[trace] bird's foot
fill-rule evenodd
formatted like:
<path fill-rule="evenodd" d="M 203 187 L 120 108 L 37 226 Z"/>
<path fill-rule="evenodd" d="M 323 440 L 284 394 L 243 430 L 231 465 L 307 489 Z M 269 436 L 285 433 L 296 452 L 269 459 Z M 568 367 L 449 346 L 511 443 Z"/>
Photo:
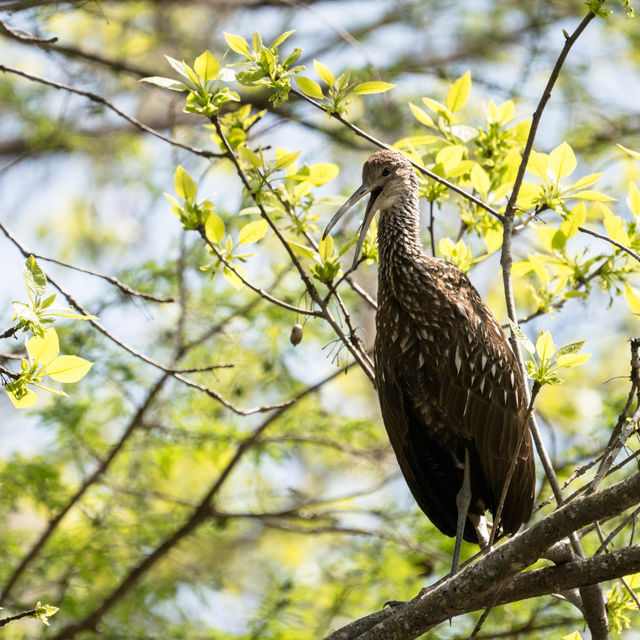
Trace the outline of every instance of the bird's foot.
<path fill-rule="evenodd" d="M 392 608 L 405 605 L 409 603 L 407 601 L 391 600 L 386 602 L 385 602 L 383 606 L 383 609 L 388 607 Z"/>

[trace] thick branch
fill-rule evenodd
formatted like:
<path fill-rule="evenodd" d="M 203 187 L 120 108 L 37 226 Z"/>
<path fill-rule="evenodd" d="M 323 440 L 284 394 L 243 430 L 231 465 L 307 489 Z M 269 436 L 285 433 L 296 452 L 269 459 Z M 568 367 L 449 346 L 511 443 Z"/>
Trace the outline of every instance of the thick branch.
<path fill-rule="evenodd" d="M 463 612 L 478 608 L 489 602 L 496 587 L 539 559 L 549 547 L 580 528 L 598 520 L 616 515 L 640 501 L 640 473 L 594 495 L 579 498 L 561 507 L 550 515 L 484 556 L 477 562 L 403 606 L 392 610 L 383 620 L 359 635 L 338 631 L 328 636 L 332 640 L 380 640 L 392 637 L 401 640 L 417 638 L 435 625 Z M 620 563 L 618 575 L 624 575 L 634 568 L 628 564 Z M 603 568 L 608 562 L 599 562 L 582 566 Z M 567 566 L 578 567 L 570 562 L 551 576 L 558 576 Z M 592 559 L 575 561 L 579 563 L 596 562 Z M 531 597 L 540 593 L 532 592 Z M 510 593 L 507 589 L 502 594 Z"/>

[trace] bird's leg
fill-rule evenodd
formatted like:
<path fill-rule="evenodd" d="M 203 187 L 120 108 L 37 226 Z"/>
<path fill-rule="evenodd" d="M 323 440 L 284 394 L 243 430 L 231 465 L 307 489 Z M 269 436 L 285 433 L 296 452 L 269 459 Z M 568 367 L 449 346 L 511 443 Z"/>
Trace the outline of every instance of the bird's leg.
<path fill-rule="evenodd" d="M 474 526 L 478 539 L 478 543 L 482 551 L 490 551 L 489 544 L 490 540 L 486 517 L 482 515 L 469 514 L 469 519 Z"/>
<path fill-rule="evenodd" d="M 451 575 L 453 575 L 458 571 L 460 553 L 468 511 L 471 500 L 470 473 L 470 463 L 468 450 L 465 447 L 465 459 L 464 466 L 463 483 L 456 497 L 456 503 L 458 512 L 456 532 L 456 537 Z"/>

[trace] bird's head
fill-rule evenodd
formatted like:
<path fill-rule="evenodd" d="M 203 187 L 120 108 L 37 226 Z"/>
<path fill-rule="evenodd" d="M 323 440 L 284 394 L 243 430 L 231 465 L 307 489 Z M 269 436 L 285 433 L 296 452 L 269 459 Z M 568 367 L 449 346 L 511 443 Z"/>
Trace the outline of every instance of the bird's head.
<path fill-rule="evenodd" d="M 364 164 L 362 174 L 362 184 L 358 188 L 333 217 L 327 226 L 323 234 L 323 240 L 343 215 L 361 199 L 368 194 L 370 195 L 361 227 L 359 239 L 357 244 L 352 269 L 356 265 L 367 231 L 376 211 L 391 208 L 403 198 L 411 187 L 417 188 L 417 180 L 411 164 L 404 156 L 394 151 L 383 149 L 372 154 Z"/>

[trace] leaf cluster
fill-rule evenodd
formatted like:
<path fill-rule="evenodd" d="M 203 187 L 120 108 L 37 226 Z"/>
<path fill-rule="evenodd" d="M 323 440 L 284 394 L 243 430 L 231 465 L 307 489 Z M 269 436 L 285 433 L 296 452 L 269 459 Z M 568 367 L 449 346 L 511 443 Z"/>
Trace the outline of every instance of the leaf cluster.
<path fill-rule="evenodd" d="M 170 90 L 180 92 L 188 91 L 184 111 L 190 113 L 197 113 L 210 117 L 218 113 L 222 106 L 230 102 L 238 102 L 240 99 L 237 93 L 223 86 L 216 86 L 216 81 L 228 81 L 234 79 L 233 71 L 227 68 L 222 69 L 220 63 L 210 51 L 206 51 L 196 58 L 192 67 L 183 61 L 177 60 L 169 56 L 165 56 L 172 68 L 182 77 L 182 81 L 158 76 L 142 78 L 142 81 Z"/>
<path fill-rule="evenodd" d="M 296 76 L 296 82 L 301 91 L 306 95 L 320 102 L 329 116 L 336 114 L 343 116 L 347 114 L 348 107 L 353 97 L 357 95 L 364 95 L 382 93 L 392 89 L 395 85 L 387 82 L 379 81 L 352 82 L 348 70 L 336 77 L 329 68 L 317 60 L 314 60 L 314 68 L 323 83 L 327 85 L 326 94 L 318 83 L 311 79 L 303 76 Z"/>
<path fill-rule="evenodd" d="M 280 60 L 279 47 L 294 31 L 288 31 L 283 33 L 276 38 L 270 46 L 265 46 L 257 30 L 252 39 L 252 48 L 243 37 L 224 32 L 224 36 L 230 49 L 244 57 L 245 61 L 237 64 L 243 69 L 236 74 L 236 78 L 239 83 L 249 87 L 262 86 L 269 88 L 272 92 L 269 98 L 276 108 L 287 100 L 289 95 L 291 78 L 304 69 L 304 66 L 293 66 L 302 54 L 302 49 L 297 48 Z"/>

